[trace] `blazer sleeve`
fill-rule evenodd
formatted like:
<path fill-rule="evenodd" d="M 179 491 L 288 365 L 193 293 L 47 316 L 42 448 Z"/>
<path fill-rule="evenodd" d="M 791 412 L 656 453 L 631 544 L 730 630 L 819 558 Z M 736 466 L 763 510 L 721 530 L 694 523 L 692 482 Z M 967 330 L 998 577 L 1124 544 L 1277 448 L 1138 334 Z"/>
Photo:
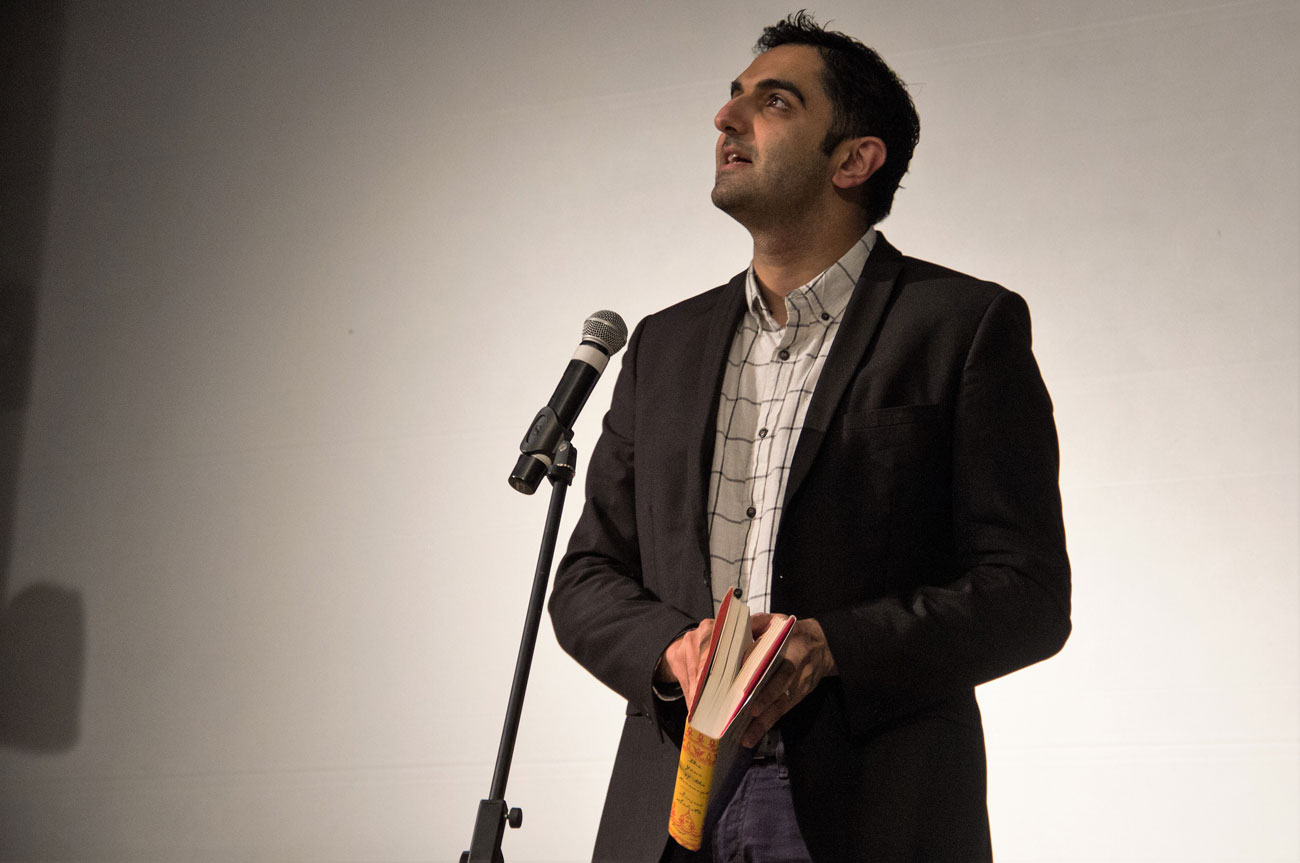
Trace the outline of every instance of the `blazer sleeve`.
<path fill-rule="evenodd" d="M 559 645 L 597 678 L 649 715 L 658 715 L 664 721 L 665 703 L 654 695 L 651 685 L 655 667 L 664 650 L 677 636 L 699 623 L 647 589 L 643 578 L 636 487 L 637 370 L 645 324 L 644 320 L 632 334 L 597 445 L 593 449 L 586 481 L 586 503 L 557 572 L 548 608 Z"/>
<path fill-rule="evenodd" d="M 951 475 L 953 538 L 957 576 L 912 590 L 818 614 L 840 677 L 850 730 L 858 731 L 1051 656 L 1061 649 L 1070 632 L 1070 570 L 1066 551 L 1058 482 L 1058 447 L 1051 402 L 1032 354 L 1028 308 L 1018 294 L 1002 291 L 986 307 L 961 367 L 952 418 Z"/>

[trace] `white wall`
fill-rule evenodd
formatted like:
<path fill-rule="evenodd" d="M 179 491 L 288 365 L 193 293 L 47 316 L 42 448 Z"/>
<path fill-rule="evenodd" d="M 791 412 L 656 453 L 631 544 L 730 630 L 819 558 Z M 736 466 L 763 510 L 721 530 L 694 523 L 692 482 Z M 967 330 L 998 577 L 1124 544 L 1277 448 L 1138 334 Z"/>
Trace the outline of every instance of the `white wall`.
<path fill-rule="evenodd" d="M 0 859 L 7 861 L 402 861 L 454 859 L 468 844 L 478 798 L 486 795 L 545 504 L 505 485 L 523 427 L 548 395 L 588 312 L 608 306 L 629 320 L 724 280 L 748 262 L 747 235 L 710 206 L 712 118 L 759 30 L 789 10 L 775 3 L 70 3 L 51 103 L 11 124 L 54 122 L 43 172 L 7 166 L 6 183 L 33 202 L 41 241 L 0 276 L 37 294 L 29 396 L 6 413 L 13 483 L 3 621 L 16 634 L 23 592 L 62 590 L 84 642 L 72 735 L 0 741 Z M 884 232 L 904 251 L 1003 282 L 1030 300 L 1039 359 L 1056 402 L 1063 454 L 1062 484 L 1076 578 L 1075 635 L 1059 658 L 984 688 L 995 843 L 1002 861 L 1295 861 L 1300 855 L 1297 427 L 1300 260 L 1300 12 L 1294 2 L 924 3 L 826 4 L 815 11 L 878 48 L 914 88 L 923 140 Z M 544 624 L 508 796 L 527 816 L 504 844 L 510 862 L 580 860 L 590 851 L 622 706 L 561 653 Z M 580 454 L 589 455 L 612 382 L 607 374 L 576 432 Z"/>

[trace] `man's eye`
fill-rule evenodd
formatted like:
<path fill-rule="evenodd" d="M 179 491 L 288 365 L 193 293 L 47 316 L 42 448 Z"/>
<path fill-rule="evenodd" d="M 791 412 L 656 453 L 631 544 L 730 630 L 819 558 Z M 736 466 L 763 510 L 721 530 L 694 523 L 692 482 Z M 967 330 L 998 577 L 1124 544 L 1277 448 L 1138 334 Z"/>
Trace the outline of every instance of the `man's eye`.
<path fill-rule="evenodd" d="M 777 94 L 773 94 L 768 97 L 768 104 L 771 105 L 781 107 L 786 107 L 788 104 L 784 98 Z"/>

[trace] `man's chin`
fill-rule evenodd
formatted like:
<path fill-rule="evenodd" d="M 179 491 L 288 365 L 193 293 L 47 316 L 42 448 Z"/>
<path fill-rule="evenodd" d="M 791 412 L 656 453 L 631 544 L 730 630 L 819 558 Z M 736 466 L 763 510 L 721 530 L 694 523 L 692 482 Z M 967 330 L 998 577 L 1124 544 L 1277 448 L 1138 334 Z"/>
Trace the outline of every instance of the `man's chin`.
<path fill-rule="evenodd" d="M 737 190 L 726 188 L 724 184 L 715 182 L 711 195 L 712 203 L 719 209 L 734 216 L 737 211 L 743 206 L 743 195 L 739 194 Z"/>

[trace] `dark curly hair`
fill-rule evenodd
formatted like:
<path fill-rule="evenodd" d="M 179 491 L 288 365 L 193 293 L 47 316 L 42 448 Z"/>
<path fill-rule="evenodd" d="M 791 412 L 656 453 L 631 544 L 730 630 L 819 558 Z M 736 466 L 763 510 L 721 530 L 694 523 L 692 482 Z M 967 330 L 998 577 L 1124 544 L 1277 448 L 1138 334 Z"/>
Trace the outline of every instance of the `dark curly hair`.
<path fill-rule="evenodd" d="M 841 32 L 826 30 L 804 9 L 765 29 L 755 45 L 756 54 L 787 44 L 815 46 L 824 62 L 822 85 L 832 105 L 832 124 L 822 143 L 822 150 L 829 156 L 840 142 L 853 137 L 876 136 L 886 144 L 886 162 L 866 181 L 864 206 L 871 225 L 889 215 L 894 195 L 908 166 L 919 137 L 919 117 L 903 82 L 875 51 Z"/>

